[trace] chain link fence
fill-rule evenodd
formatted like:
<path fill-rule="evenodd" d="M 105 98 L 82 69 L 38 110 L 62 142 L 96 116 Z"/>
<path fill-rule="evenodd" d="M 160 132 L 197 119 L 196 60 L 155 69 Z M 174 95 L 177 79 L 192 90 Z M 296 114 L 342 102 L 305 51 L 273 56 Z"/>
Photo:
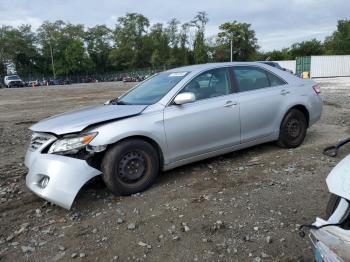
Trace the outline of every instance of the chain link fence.
<path fill-rule="evenodd" d="M 105 73 L 87 74 L 82 74 L 63 76 L 57 76 L 56 79 L 62 81 L 69 83 L 82 83 L 99 82 L 122 81 L 141 81 L 150 76 L 156 73 L 167 69 L 163 68 L 159 69 L 151 68 L 142 68 L 144 69 L 131 70 L 127 70 L 112 72 Z M 20 76 L 23 81 L 27 82 L 36 81 L 41 82 L 45 82 L 54 80 L 52 74 L 51 76 L 43 75 L 30 75 L 28 76 Z"/>
<path fill-rule="evenodd" d="M 57 76 L 55 80 L 52 75 L 33 75 L 24 75 L 18 74 L 24 83 L 24 86 L 41 85 L 57 85 L 64 84 L 85 83 L 108 82 L 118 81 L 131 82 L 135 82 L 142 81 L 146 78 L 156 73 L 166 70 L 168 68 L 162 67 L 164 68 L 145 68 L 133 70 L 128 70 L 109 72 L 104 73 L 86 74 L 81 74 L 62 76 Z M 4 80 L 5 75 L 0 75 L 0 88 L 5 87 Z"/>

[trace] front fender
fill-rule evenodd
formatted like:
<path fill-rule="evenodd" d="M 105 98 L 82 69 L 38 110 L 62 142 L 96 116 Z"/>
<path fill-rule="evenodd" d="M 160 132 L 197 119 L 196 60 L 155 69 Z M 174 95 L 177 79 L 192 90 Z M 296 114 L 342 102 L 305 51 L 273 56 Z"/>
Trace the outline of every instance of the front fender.
<path fill-rule="evenodd" d="M 163 120 L 163 111 L 158 112 L 153 112 L 148 114 L 144 114 L 104 124 L 88 131 L 94 132 L 98 132 L 98 134 L 90 143 L 91 146 L 95 146 L 108 145 L 113 144 L 128 137 L 139 136 L 147 137 L 157 143 L 161 150 L 164 158 L 164 163 L 166 164 L 168 160 L 167 153 L 167 147 L 165 134 Z"/>
<path fill-rule="evenodd" d="M 344 198 L 350 200 L 350 155 L 348 155 L 334 167 L 328 176 L 326 180 L 327 185 L 330 192 L 334 194 Z"/>

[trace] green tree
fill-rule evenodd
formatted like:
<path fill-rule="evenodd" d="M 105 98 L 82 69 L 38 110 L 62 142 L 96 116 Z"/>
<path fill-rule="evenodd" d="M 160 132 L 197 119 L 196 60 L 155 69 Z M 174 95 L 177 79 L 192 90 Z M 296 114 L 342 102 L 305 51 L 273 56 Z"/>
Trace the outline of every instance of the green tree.
<path fill-rule="evenodd" d="M 11 53 L 11 44 L 8 40 L 8 31 L 12 30 L 12 28 L 8 26 L 2 26 L 0 29 L 0 73 L 1 83 L 3 78 L 7 73 L 6 70 L 6 66 L 5 66 L 7 62 L 11 61 L 12 57 L 13 58 Z"/>
<path fill-rule="evenodd" d="M 91 60 L 94 73 L 101 73 L 108 72 L 112 70 L 112 66 L 109 61 L 108 57 L 110 52 L 112 48 L 111 46 L 112 40 L 112 34 L 111 30 L 104 25 L 98 25 L 88 29 L 86 35 L 85 39 L 87 46 L 87 51 L 89 55 Z"/>
<path fill-rule="evenodd" d="M 341 55 L 350 54 L 350 20 L 339 20 L 337 25 L 337 29 L 331 36 L 326 38 L 324 45 L 325 45 L 325 50 L 326 54 L 333 55 Z"/>
<path fill-rule="evenodd" d="M 169 41 L 169 56 L 166 62 L 166 66 L 170 68 L 180 65 L 181 65 L 181 57 L 179 45 L 180 39 L 181 39 L 179 31 L 179 26 L 180 22 L 177 19 L 173 18 L 168 23 L 168 27 L 167 25 L 166 31 Z"/>
<path fill-rule="evenodd" d="M 240 23 L 236 21 L 232 22 L 227 22 L 219 26 L 219 31 L 217 41 L 217 47 L 215 51 L 215 57 L 216 61 L 230 61 L 230 44 L 232 40 L 233 46 L 233 60 L 238 61 L 246 61 L 256 54 L 259 47 L 257 44 L 257 40 L 255 36 L 255 31 L 249 27 L 252 25 L 245 23 Z"/>
<path fill-rule="evenodd" d="M 0 58 L 1 68 L 2 74 L 6 74 L 4 66 L 5 63 L 13 63 L 16 67 L 17 72 L 21 75 L 35 74 L 40 71 L 39 64 L 39 55 L 38 50 L 36 44 L 36 38 L 35 34 L 31 31 L 31 27 L 28 25 L 22 25 L 17 28 L 6 26 L 0 27 Z"/>
<path fill-rule="evenodd" d="M 323 48 L 322 42 L 315 39 L 311 39 L 313 40 L 304 41 L 299 43 L 294 43 L 291 47 L 289 51 L 290 55 L 291 55 L 292 59 L 295 59 L 297 57 L 306 56 L 317 55 L 321 55 L 324 53 Z"/>
<path fill-rule="evenodd" d="M 114 33 L 115 43 L 115 47 L 111 52 L 109 58 L 118 69 L 133 69 L 143 67 L 148 65 L 149 61 L 150 54 L 150 50 L 145 48 L 146 47 L 145 42 L 147 41 L 145 36 L 148 28 L 150 24 L 148 19 L 141 14 L 133 13 L 127 13 L 126 16 L 118 18 L 118 22 Z"/>
<path fill-rule="evenodd" d="M 178 54 L 179 64 L 182 65 L 188 65 L 190 62 L 190 54 L 188 46 L 189 44 L 189 39 L 188 41 L 189 35 L 188 37 L 190 27 L 189 23 L 184 23 L 181 27 L 181 29 L 179 35 L 179 42 L 180 48 L 179 46 Z"/>
<path fill-rule="evenodd" d="M 62 37 L 62 31 L 65 24 L 62 20 L 58 20 L 53 22 L 46 21 L 41 25 L 37 31 L 38 40 L 41 47 L 40 54 L 41 52 L 41 64 L 42 70 L 44 74 L 54 76 L 56 75 L 55 64 L 56 60 L 62 57 L 63 53 L 61 49 L 62 45 L 60 44 L 60 40 Z"/>
<path fill-rule="evenodd" d="M 60 75 L 85 74 L 91 73 L 93 66 L 91 59 L 88 55 L 87 51 L 85 47 L 85 41 L 86 33 L 83 25 L 79 24 L 77 25 L 73 25 L 69 23 L 63 28 L 62 32 L 62 36 L 60 43 L 62 46 L 61 50 L 63 50 L 63 57 L 59 57 L 57 65 L 57 73 Z"/>
<path fill-rule="evenodd" d="M 155 68 L 159 68 L 163 63 L 161 56 L 159 52 L 159 50 L 155 49 L 152 54 L 150 64 L 151 62 L 152 67 Z"/>
<path fill-rule="evenodd" d="M 275 50 L 263 53 L 259 52 L 254 56 L 253 55 L 253 60 L 261 61 L 268 60 L 274 61 L 277 60 L 290 60 L 295 59 L 291 54 L 289 48 L 284 48 L 281 50 Z"/>
<path fill-rule="evenodd" d="M 161 23 L 157 23 L 152 26 L 149 33 L 147 39 L 149 40 L 146 42 L 147 47 L 151 49 L 152 53 L 151 57 L 151 61 L 150 61 L 153 67 L 158 67 L 165 64 L 169 56 L 169 49 L 170 51 L 169 42 L 169 37 L 166 31 Z"/>
<path fill-rule="evenodd" d="M 87 55 L 83 42 L 78 39 L 70 39 L 64 51 L 64 56 L 58 60 L 57 65 L 57 74 L 66 76 L 80 74 L 86 74 L 91 73 L 91 69 L 93 66 L 91 61 Z"/>
<path fill-rule="evenodd" d="M 168 25 L 166 29 L 166 33 L 168 37 L 169 41 L 169 46 L 172 48 L 178 47 L 179 41 L 179 34 L 178 34 L 179 29 L 178 27 L 180 23 L 175 17 L 168 22 Z"/>
<path fill-rule="evenodd" d="M 205 43 L 205 27 L 208 21 L 209 21 L 207 13 L 202 11 L 197 14 L 191 23 L 197 29 L 195 35 L 193 50 L 194 61 L 196 64 L 205 63 L 208 61 L 208 49 Z"/>
<path fill-rule="evenodd" d="M 67 24 L 60 20 L 53 23 L 45 21 L 42 26 L 38 30 L 38 34 L 42 48 L 43 59 L 46 69 L 51 72 L 56 71 L 54 75 L 63 76 L 75 75 L 91 73 L 93 66 L 93 64 L 89 56 L 85 47 L 85 42 L 86 34 L 83 24 L 74 25 L 69 23 Z M 53 61 L 53 67 L 52 64 L 52 59 Z"/>
<path fill-rule="evenodd" d="M 181 24 L 175 17 L 165 25 L 158 23 L 151 26 L 147 17 L 137 13 L 129 13 L 119 18 L 113 31 L 104 25 L 99 25 L 86 29 L 84 25 L 66 23 L 60 20 L 53 22 L 45 21 L 35 33 L 29 26 L 23 25 L 16 28 L 8 26 L 0 26 L 0 75 L 6 74 L 3 64 L 14 64 L 21 76 L 32 75 L 54 75 L 63 76 L 102 73 L 118 70 L 132 70 L 151 66 L 155 68 L 166 68 L 189 64 L 222 61 L 228 61 L 230 57 L 230 43 L 233 42 L 233 59 L 238 61 L 259 60 L 286 60 L 301 56 L 328 54 L 350 54 L 350 20 L 339 20 L 336 31 L 323 42 L 313 39 L 293 44 L 290 48 L 265 52 L 260 52 L 255 33 L 250 24 L 235 21 L 225 23 L 219 26 L 220 33 L 214 38 L 205 38 L 205 29 L 208 22 L 208 16 L 206 12 L 198 12 L 194 18 L 189 22 Z"/>

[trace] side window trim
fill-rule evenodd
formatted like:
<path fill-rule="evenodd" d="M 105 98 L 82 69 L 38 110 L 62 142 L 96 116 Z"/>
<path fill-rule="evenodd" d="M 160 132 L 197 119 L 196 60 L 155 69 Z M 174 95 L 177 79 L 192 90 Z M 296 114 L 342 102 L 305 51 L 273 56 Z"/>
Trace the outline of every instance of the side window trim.
<path fill-rule="evenodd" d="M 268 83 L 268 87 L 264 87 L 266 88 L 273 87 L 271 85 L 271 81 L 269 75 L 267 71 L 263 69 L 260 70 L 263 71 L 266 76 Z"/>
<path fill-rule="evenodd" d="M 236 77 L 233 69 L 235 68 L 232 66 L 231 66 L 227 69 L 229 69 L 230 80 L 231 84 L 232 94 L 237 93 L 241 92 L 240 91 L 240 90 L 237 78 Z"/>

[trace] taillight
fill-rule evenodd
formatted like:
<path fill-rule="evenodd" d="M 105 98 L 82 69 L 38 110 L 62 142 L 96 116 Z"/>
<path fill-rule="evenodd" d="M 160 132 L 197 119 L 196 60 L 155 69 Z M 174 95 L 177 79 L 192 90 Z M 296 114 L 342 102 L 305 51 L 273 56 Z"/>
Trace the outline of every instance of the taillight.
<path fill-rule="evenodd" d="M 321 93 L 321 89 L 319 84 L 317 84 L 313 86 L 313 88 L 315 92 L 317 95 Z"/>

